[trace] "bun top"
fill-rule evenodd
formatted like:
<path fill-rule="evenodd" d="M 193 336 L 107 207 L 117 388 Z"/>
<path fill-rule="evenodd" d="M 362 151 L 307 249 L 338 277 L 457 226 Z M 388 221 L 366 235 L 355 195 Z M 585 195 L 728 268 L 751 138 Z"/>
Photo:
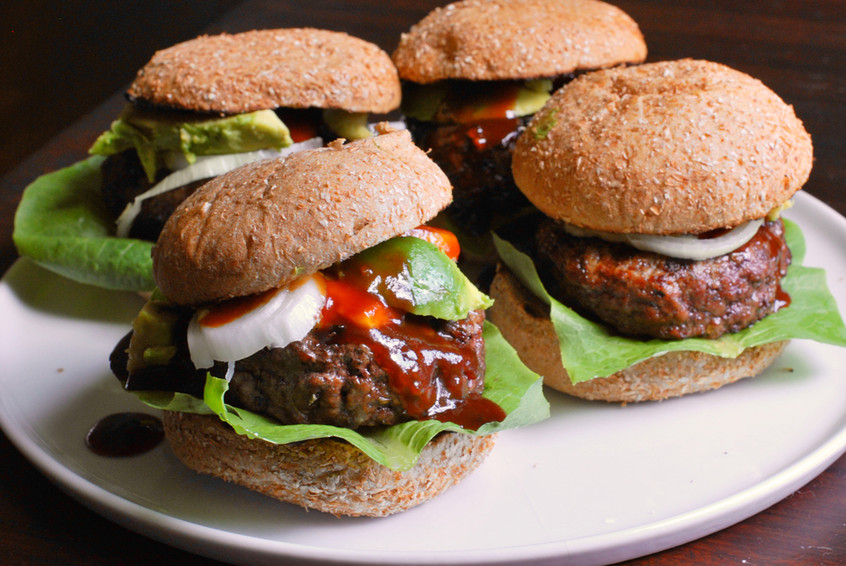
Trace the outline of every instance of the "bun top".
<path fill-rule="evenodd" d="M 344 145 L 340 139 L 326 147 L 294 153 L 286 157 L 255 162 L 213 179 L 187 198 L 167 221 L 152 254 L 154 274 L 159 289 L 171 300 L 179 304 L 200 304 L 263 291 L 288 284 L 298 277 L 313 273 L 430 220 L 451 201 L 450 181 L 428 156 L 413 144 L 406 130 L 387 133 Z"/>
<path fill-rule="evenodd" d="M 548 216 L 587 228 L 601 231 L 658 234 L 700 233 L 714 229 L 735 226 L 747 220 L 760 218 L 789 199 L 807 181 L 812 165 L 812 141 L 792 109 L 757 79 L 722 65 L 705 61 L 679 60 L 587 73 L 560 89 L 534 117 L 517 142 L 512 164 L 514 180 L 530 201 Z"/>
<path fill-rule="evenodd" d="M 388 54 L 373 44 L 340 32 L 306 28 L 251 31 L 232 35 L 202 36 L 157 52 L 139 72 L 127 95 L 156 106 L 199 112 L 237 113 L 282 107 L 305 108 L 309 107 L 338 108 L 355 112 L 386 113 L 398 108 L 401 95 L 397 72 Z"/>
<path fill-rule="evenodd" d="M 595 0 L 463 0 L 434 10 L 402 36 L 393 58 L 402 78 L 419 83 L 428 83 L 445 79 L 495 80 L 543 78 L 570 73 L 577 70 L 602 68 L 623 63 L 644 61 L 646 54 L 646 45 L 637 24 L 620 8 Z"/>

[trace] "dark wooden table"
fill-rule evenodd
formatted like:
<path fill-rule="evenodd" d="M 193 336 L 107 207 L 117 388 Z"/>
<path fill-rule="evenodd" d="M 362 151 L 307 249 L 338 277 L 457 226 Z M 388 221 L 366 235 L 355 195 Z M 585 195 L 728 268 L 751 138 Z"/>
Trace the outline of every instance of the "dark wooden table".
<path fill-rule="evenodd" d="M 35 1 L 0 7 L 0 176 L 0 274 L 18 257 L 11 240 L 13 214 L 23 187 L 38 175 L 79 160 L 98 133 L 108 126 L 123 104 L 118 91 L 130 81 L 136 69 L 157 49 L 203 32 L 240 31 L 254 28 L 312 26 L 346 31 L 393 50 L 399 34 L 441 1 L 320 0 L 308 3 L 270 0 L 194 2 L 154 0 L 143 3 L 104 3 L 96 8 L 81 0 L 58 2 Z M 839 0 L 767 1 L 621 0 L 616 2 L 639 22 L 650 49 L 649 60 L 695 57 L 722 62 L 760 78 L 795 108 L 814 138 L 816 162 L 806 190 L 846 215 L 846 2 Z M 0 564 L 132 565 L 178 562 L 184 566 L 214 563 L 127 531 L 83 507 L 53 486 L 0 434 Z M 762 513 L 703 539 L 631 562 L 646 565 L 685 564 L 846 564 L 846 455 L 809 484 Z"/>

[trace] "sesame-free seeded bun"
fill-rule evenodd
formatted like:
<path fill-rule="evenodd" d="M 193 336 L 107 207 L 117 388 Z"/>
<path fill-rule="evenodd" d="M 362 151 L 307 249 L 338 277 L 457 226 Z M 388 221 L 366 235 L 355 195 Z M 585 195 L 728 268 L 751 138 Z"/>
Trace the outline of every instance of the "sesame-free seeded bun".
<path fill-rule="evenodd" d="M 513 274 L 500 266 L 491 285 L 490 294 L 496 303 L 487 311 L 488 317 L 500 330 L 504 338 L 514 347 L 522 361 L 531 369 L 543 376 L 546 386 L 573 396 L 590 400 L 614 402 L 632 402 L 655 401 L 715 389 L 743 378 L 756 376 L 772 364 L 789 342 L 781 341 L 745 349 L 737 358 L 725 358 L 696 351 L 675 351 L 645 360 L 604 378 L 596 378 L 573 385 L 562 363 L 558 339 L 548 313 L 548 306 L 526 289 Z"/>
<path fill-rule="evenodd" d="M 444 173 L 411 140 L 407 130 L 391 131 L 380 125 L 381 135 L 342 145 L 341 139 L 324 148 L 297 152 L 286 157 L 252 163 L 210 180 L 182 203 L 168 220 L 153 251 L 154 274 L 158 287 L 173 303 L 194 305 L 251 294 L 286 285 L 298 277 L 318 271 L 430 220 L 451 201 L 451 186 Z"/>
<path fill-rule="evenodd" d="M 428 83 L 445 79 L 491 80 L 540 78 L 566 74 L 579 70 L 586 70 L 642 61 L 646 58 L 646 46 L 637 24 L 619 8 L 596 0 L 463 0 L 434 10 L 402 36 L 399 45 L 392 56 L 402 78 L 419 83 Z"/>
<path fill-rule="evenodd" d="M 310 28 L 292 28 L 250 31 L 244 33 L 203 36 L 158 51 L 138 73 L 128 92 L 129 99 L 159 107 L 198 112 L 237 113 L 282 107 L 297 108 L 335 108 L 355 112 L 386 113 L 398 108 L 401 96 L 397 72 L 388 54 L 375 45 L 344 33 Z"/>
<path fill-rule="evenodd" d="M 657 234 L 696 233 L 738 225 L 747 220 L 761 218 L 784 203 L 805 183 L 811 170 L 813 154 L 811 139 L 792 109 L 761 82 L 741 72 L 713 62 L 686 59 L 615 68 L 584 74 L 559 90 L 535 116 L 517 143 L 511 167 L 516 184 L 532 203 L 548 216 L 582 227 L 609 232 Z"/>
<path fill-rule="evenodd" d="M 456 484 L 473 471 L 483 462 L 495 444 L 495 436 L 475 436 L 458 433 L 443 433 L 435 437 L 423 450 L 416 465 L 406 471 L 394 471 L 376 462 L 347 442 L 329 438 L 310 440 L 293 444 L 275 444 L 237 434 L 216 416 L 164 411 L 163 417 L 165 434 L 174 452 L 183 463 L 196 471 L 234 483 L 282 501 L 336 515 L 381 517 L 403 511 L 430 500 Z"/>

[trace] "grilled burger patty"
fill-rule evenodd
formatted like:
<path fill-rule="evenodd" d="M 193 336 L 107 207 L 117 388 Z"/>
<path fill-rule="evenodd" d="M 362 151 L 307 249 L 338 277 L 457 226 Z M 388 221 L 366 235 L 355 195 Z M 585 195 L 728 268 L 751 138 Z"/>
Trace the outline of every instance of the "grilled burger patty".
<path fill-rule="evenodd" d="M 229 394 L 232 403 L 252 411 L 271 416 L 284 423 L 320 423 L 353 428 L 362 426 L 391 425 L 421 417 L 404 397 L 395 376 L 371 343 L 346 343 L 338 338 L 338 328 L 325 331 L 314 331 L 303 340 L 280 349 L 266 349 L 237 363 Z M 484 314 L 477 310 L 464 320 L 448 322 L 427 317 L 426 322 L 449 347 L 459 346 L 469 362 L 470 372 L 460 371 L 461 364 L 435 364 L 419 385 L 426 389 L 419 395 L 435 394 L 446 387 L 458 387 L 463 397 L 482 392 L 484 383 L 484 346 L 481 333 Z M 395 344 L 391 346 L 391 357 L 402 356 L 401 350 L 409 352 L 407 339 L 405 347 Z"/>
<path fill-rule="evenodd" d="M 491 227 L 491 218 L 503 211 L 515 211 L 528 205 L 528 200 L 517 188 L 511 176 L 511 164 L 512 154 L 517 137 L 524 128 L 529 118 L 504 119 L 500 122 L 511 128 L 501 140 L 492 142 L 478 142 L 477 138 L 485 136 L 484 125 L 466 124 L 435 124 L 407 118 L 407 126 L 416 142 L 421 148 L 431 149 L 430 156 L 445 171 L 453 186 L 453 202 L 449 210 L 454 221 L 467 233 L 478 236 L 486 233 Z"/>
<path fill-rule="evenodd" d="M 148 180 L 135 150 L 131 149 L 108 157 L 101 164 L 102 184 L 101 190 L 107 210 L 116 218 L 121 214 L 126 206 L 153 186 Z M 153 241 L 157 239 L 167 218 L 171 215 L 178 205 L 208 179 L 196 181 L 142 201 L 141 210 L 130 230 L 130 237 Z M 156 182 L 161 181 L 170 172 L 163 169 L 158 171 Z"/>
<path fill-rule="evenodd" d="M 600 320 L 626 335 L 670 339 L 697 337 L 715 338 L 747 327 L 778 309 L 785 298 L 779 286 L 792 258 L 784 238 L 784 229 L 782 221 L 766 222 L 752 240 L 737 250 L 715 258 L 698 261 L 679 259 L 637 250 L 625 244 L 607 242 L 596 238 L 580 238 L 571 236 L 552 220 L 547 220 L 537 229 L 535 245 L 540 266 L 552 294 L 573 307 Z"/>
<path fill-rule="evenodd" d="M 271 417 L 285 424 L 327 424 L 349 428 L 394 424 L 418 418 L 429 418 L 431 410 L 449 408 L 455 400 L 481 394 L 484 388 L 485 354 L 482 327 L 485 316 L 483 311 L 474 311 L 464 320 L 446 321 L 428 317 L 412 317 L 414 330 L 404 337 L 402 325 L 390 338 L 390 348 L 382 351 L 374 339 L 358 342 L 345 339 L 344 326 L 312 331 L 302 340 L 282 348 L 264 349 L 235 364 L 235 370 L 226 399 L 228 403 Z M 111 369 L 132 390 L 160 390 L 181 391 L 201 397 L 207 370 L 195 370 L 191 363 L 185 339 L 178 345 L 178 352 L 168 365 L 150 366 L 132 375 L 126 376 L 128 336 L 112 351 Z M 408 366 L 415 358 L 435 361 L 415 369 Z M 211 370 L 213 375 L 222 377 L 226 371 L 225 365 L 219 363 Z M 399 376 L 392 366 L 398 359 L 406 371 Z M 187 316 L 179 325 L 184 329 L 188 323 Z M 404 382 L 409 377 L 414 377 L 414 384 Z M 362 337 L 357 332 L 352 338 Z"/>

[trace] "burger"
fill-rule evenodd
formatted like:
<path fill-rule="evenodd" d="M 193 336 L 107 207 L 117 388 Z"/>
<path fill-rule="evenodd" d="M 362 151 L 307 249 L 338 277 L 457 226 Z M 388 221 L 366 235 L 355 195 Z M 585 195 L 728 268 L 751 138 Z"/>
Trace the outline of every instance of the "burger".
<path fill-rule="evenodd" d="M 384 516 L 408 509 L 438 495 L 478 467 L 492 449 L 496 432 L 549 416 L 539 377 L 524 366 L 483 314 L 490 301 L 458 270 L 456 238 L 447 232 L 424 225 L 450 201 L 451 186 L 443 173 L 411 140 L 407 131 L 385 131 L 381 135 L 345 144 L 339 139 L 325 147 L 249 164 L 209 181 L 184 201 L 166 223 L 152 254 L 157 288 L 111 356 L 111 368 L 124 385 L 148 404 L 163 409 L 164 432 L 175 455 L 191 468 L 293 504 L 338 515 Z"/>
<path fill-rule="evenodd" d="M 801 266 L 802 237 L 798 227 L 780 216 L 808 177 L 812 166 L 812 140 L 791 108 L 758 80 L 720 64 L 688 59 L 597 71 L 579 77 L 553 95 L 517 141 L 513 163 L 514 180 L 536 209 L 535 215 L 501 230 L 496 241 L 502 262 L 489 290 L 496 303 L 489 315 L 528 366 L 542 374 L 550 387 L 585 399 L 620 402 L 655 400 L 711 389 L 758 374 L 771 365 L 791 338 L 808 338 L 846 346 L 846 334 L 822 271 Z"/>
<path fill-rule="evenodd" d="M 371 135 L 367 113 L 386 113 L 398 108 L 401 93 L 397 73 L 389 56 L 375 45 L 342 33 L 315 29 L 282 29 L 199 37 L 158 52 L 140 72 L 127 93 L 129 101 L 120 117 L 95 141 L 89 158 L 39 177 L 27 187 L 16 212 L 13 237 L 20 255 L 70 279 L 104 288 L 150 293 L 155 286 L 152 273 L 151 249 L 167 217 L 186 196 L 204 181 L 248 162 L 324 145 L 339 136 L 349 140 Z"/>
<path fill-rule="evenodd" d="M 102 190 L 107 208 L 117 219 L 117 235 L 154 241 L 171 211 L 203 181 L 248 162 L 304 148 L 318 147 L 337 137 L 356 140 L 372 134 L 367 125 L 368 113 L 387 113 L 399 107 L 401 93 L 397 72 L 387 53 L 375 45 L 340 32 L 315 29 L 274 29 L 201 37 L 158 51 L 139 72 L 127 92 L 128 103 L 120 117 L 94 143 L 89 153 L 107 157 L 102 165 Z"/>
<path fill-rule="evenodd" d="M 403 82 L 402 110 L 416 143 L 426 150 L 447 174 L 454 187 L 454 200 L 443 219 L 482 260 L 487 254 L 489 230 L 528 204 L 511 177 L 511 161 L 515 140 L 533 114 L 543 106 L 553 91 L 585 71 L 644 61 L 647 49 L 637 24 L 620 8 L 595 0 L 463 0 L 434 10 L 404 34 L 392 56 Z"/>

